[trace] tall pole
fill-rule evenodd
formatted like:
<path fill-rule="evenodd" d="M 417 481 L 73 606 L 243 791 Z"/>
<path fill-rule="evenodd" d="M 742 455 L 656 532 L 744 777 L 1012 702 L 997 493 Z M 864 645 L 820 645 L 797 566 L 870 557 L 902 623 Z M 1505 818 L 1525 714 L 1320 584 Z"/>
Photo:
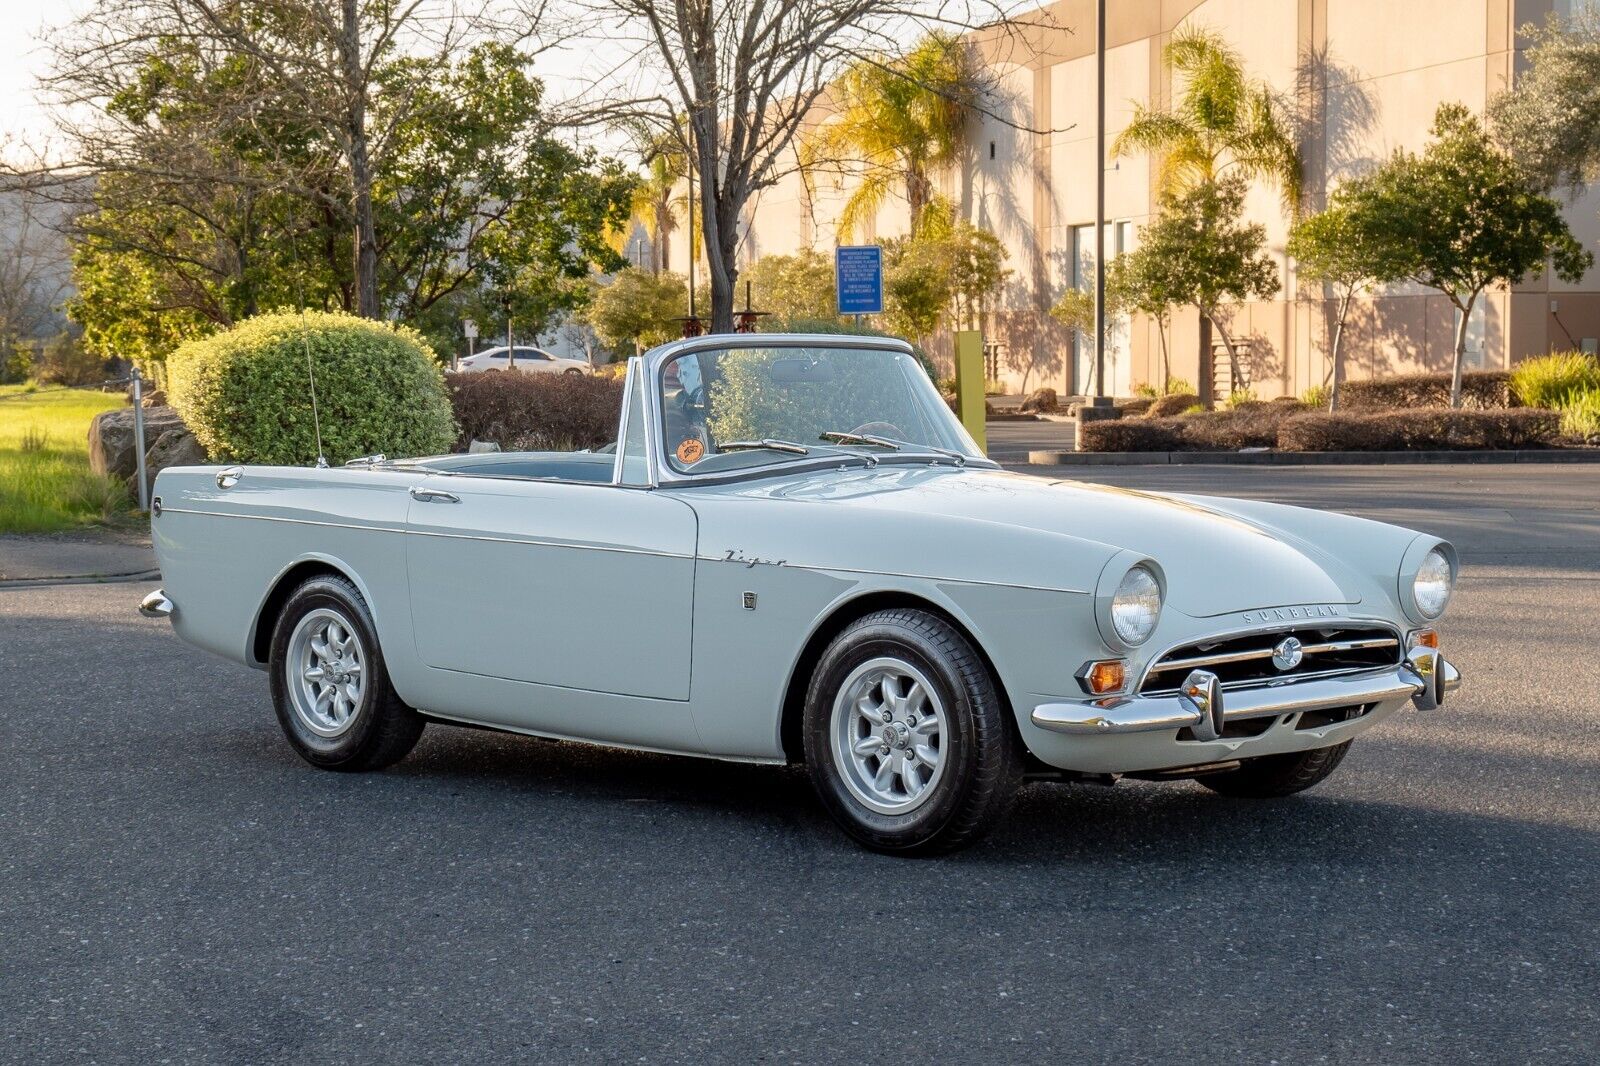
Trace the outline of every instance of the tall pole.
<path fill-rule="evenodd" d="M 1097 0 L 1096 17 L 1095 203 L 1094 340 L 1095 372 L 1095 398 L 1106 397 L 1105 380 L 1105 239 L 1105 88 L 1106 0 Z"/>

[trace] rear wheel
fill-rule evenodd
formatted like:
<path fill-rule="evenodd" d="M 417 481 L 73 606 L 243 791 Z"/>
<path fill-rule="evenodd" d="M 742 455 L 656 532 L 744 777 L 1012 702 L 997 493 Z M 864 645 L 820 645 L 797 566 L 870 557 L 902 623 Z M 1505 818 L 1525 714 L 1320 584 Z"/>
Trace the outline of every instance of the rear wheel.
<path fill-rule="evenodd" d="M 1281 798 L 1309 789 L 1329 777 L 1345 758 L 1351 743 L 1347 741 L 1342 744 L 1300 752 L 1262 756 L 1243 761 L 1238 769 L 1194 778 L 1202 785 L 1222 795 L 1243 798 Z"/>
<path fill-rule="evenodd" d="M 563 372 L 567 375 L 577 376 L 582 374 L 582 371 L 577 368 L 568 368 Z"/>
<path fill-rule="evenodd" d="M 355 586 L 341 577 L 319 576 L 302 583 L 288 599 L 274 629 L 269 667 L 274 705 L 283 732 L 298 755 L 320 768 L 356 771 L 380 769 L 400 760 L 414 747 L 425 726 L 424 719 L 399 699 L 390 682 L 369 609 Z"/>
<path fill-rule="evenodd" d="M 808 690 L 803 727 L 806 760 L 811 779 L 824 805 L 847 833 L 869 847 L 889 853 L 920 854 L 952 851 L 982 838 L 1004 813 L 1021 781 L 1023 761 L 1020 744 L 986 666 L 968 641 L 945 620 L 921 610 L 897 609 L 873 613 L 851 624 L 835 638 L 816 667 Z"/>

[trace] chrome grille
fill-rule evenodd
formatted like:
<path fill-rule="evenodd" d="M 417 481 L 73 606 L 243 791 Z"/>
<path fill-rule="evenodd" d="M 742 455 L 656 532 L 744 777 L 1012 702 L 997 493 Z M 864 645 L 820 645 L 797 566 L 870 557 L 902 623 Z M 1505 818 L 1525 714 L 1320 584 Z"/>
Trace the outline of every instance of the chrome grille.
<path fill-rule="evenodd" d="M 1402 656 L 1401 638 L 1395 631 L 1381 626 L 1299 626 L 1246 634 L 1222 636 L 1173 648 L 1152 663 L 1139 687 L 1140 694 L 1151 695 L 1176 691 L 1190 671 L 1200 669 L 1215 673 L 1225 688 L 1237 688 L 1291 679 L 1333 676 L 1398 664 Z M 1301 642 L 1302 661 L 1291 669 L 1279 669 L 1273 660 L 1275 646 L 1291 635 Z"/>

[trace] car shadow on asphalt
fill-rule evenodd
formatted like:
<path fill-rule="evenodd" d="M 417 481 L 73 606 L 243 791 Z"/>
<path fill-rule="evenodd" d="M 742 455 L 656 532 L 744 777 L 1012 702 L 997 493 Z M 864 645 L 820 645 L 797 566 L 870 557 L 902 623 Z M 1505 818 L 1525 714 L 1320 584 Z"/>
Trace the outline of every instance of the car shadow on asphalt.
<path fill-rule="evenodd" d="M 1334 779 L 1315 791 L 1280 800 L 1258 801 L 1223 798 L 1192 782 L 1122 782 L 1114 787 L 1034 781 L 1024 786 L 1009 814 L 984 842 L 945 860 L 968 863 L 1114 863 L 1120 865 L 1224 860 L 1248 864 L 1363 864 L 1431 852 L 1444 840 L 1504 849 L 1508 832 L 1548 849 L 1557 841 L 1576 861 L 1600 862 L 1600 832 L 1350 795 Z M 534 818 L 543 796 L 555 809 L 577 802 L 592 815 L 641 803 L 654 804 L 657 816 L 690 833 L 700 821 L 721 836 L 747 831 L 769 840 L 773 830 L 785 827 L 796 834 L 795 845 L 827 852 L 868 855 L 834 827 L 813 794 L 804 768 L 732 763 L 431 725 L 416 753 L 385 773 L 412 788 L 445 787 L 453 794 L 516 795 L 532 804 Z"/>

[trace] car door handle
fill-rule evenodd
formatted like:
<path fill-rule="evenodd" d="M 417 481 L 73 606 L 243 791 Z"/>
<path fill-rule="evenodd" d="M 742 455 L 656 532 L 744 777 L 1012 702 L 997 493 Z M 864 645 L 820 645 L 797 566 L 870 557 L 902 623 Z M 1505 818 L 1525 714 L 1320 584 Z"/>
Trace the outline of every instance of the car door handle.
<path fill-rule="evenodd" d="M 412 498 L 421 502 L 431 502 L 460 503 L 459 497 L 447 491 L 419 486 L 413 486 L 409 491 Z"/>

